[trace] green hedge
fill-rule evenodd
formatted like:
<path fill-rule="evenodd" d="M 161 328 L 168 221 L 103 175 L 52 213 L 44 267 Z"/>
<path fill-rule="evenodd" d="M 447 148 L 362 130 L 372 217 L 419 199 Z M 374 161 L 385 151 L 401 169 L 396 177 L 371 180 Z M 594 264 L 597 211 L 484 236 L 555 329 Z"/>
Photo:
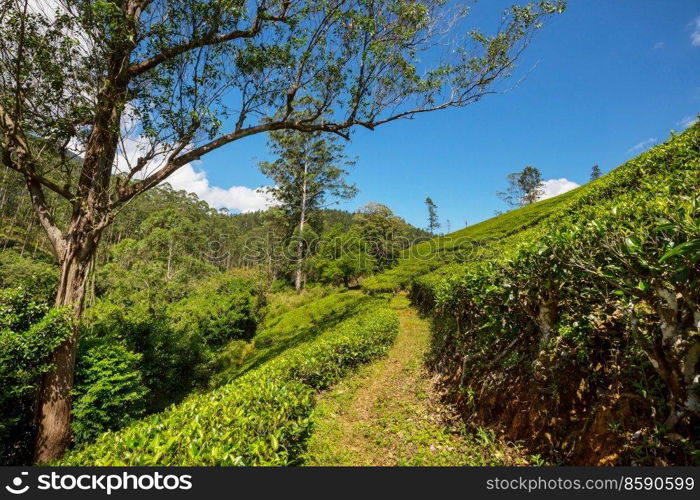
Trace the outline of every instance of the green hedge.
<path fill-rule="evenodd" d="M 217 387 L 229 383 L 240 376 L 261 366 L 293 348 L 317 338 L 321 333 L 330 329 L 351 318 L 377 308 L 382 299 L 368 296 L 356 291 L 342 291 L 319 297 L 319 293 L 307 291 L 300 295 L 277 297 L 272 298 L 269 310 L 255 337 L 250 341 L 233 341 L 224 348 L 214 363 L 215 374 L 211 381 L 211 387 Z"/>
<path fill-rule="evenodd" d="M 59 465 L 195 465 L 200 466 L 223 465 L 298 465 L 311 430 L 310 415 L 315 404 L 314 392 L 332 384 L 355 366 L 382 355 L 392 343 L 398 330 L 398 317 L 394 311 L 378 308 L 344 322 L 313 341 L 288 351 L 231 383 L 208 393 L 192 396 L 182 403 L 116 433 L 106 433 L 91 445 L 73 452 L 61 461 Z"/>

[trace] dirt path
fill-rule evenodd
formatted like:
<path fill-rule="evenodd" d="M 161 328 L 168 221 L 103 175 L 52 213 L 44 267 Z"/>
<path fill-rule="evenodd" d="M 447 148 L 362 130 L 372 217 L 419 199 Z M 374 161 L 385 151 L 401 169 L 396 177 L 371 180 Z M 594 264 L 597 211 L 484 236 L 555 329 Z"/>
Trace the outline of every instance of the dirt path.
<path fill-rule="evenodd" d="M 400 314 L 400 332 L 387 357 L 364 367 L 321 396 L 315 414 L 316 428 L 310 442 L 306 463 L 312 465 L 487 465 L 527 463 L 516 450 L 507 447 L 486 431 L 468 432 L 451 417 L 443 405 L 439 403 L 429 376 L 423 366 L 423 359 L 429 343 L 429 326 L 410 308 L 406 297 L 395 297 L 392 305 Z"/>

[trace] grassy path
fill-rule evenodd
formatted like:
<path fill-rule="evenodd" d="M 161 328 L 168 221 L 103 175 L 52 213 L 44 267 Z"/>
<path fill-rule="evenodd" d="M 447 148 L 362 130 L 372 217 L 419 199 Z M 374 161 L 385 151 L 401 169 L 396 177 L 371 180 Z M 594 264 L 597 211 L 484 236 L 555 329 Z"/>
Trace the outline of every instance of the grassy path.
<path fill-rule="evenodd" d="M 315 413 L 316 428 L 309 445 L 306 463 L 310 465 L 491 465 L 528 463 L 515 449 L 506 446 L 486 431 L 466 432 L 438 401 L 430 378 L 423 366 L 423 359 L 429 343 L 429 326 L 410 308 L 406 297 L 398 296 L 391 302 L 400 315 L 400 332 L 387 357 L 362 368 L 320 397 Z"/>

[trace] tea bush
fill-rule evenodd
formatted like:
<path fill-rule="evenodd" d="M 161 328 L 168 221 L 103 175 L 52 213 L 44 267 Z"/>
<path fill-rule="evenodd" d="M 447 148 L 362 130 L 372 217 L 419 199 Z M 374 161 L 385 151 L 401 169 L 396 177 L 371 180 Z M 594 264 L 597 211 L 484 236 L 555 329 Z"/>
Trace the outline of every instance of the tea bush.
<path fill-rule="evenodd" d="M 335 382 L 353 367 L 383 354 L 393 341 L 398 330 L 398 318 L 395 312 L 380 308 L 375 308 L 327 331 L 317 339 L 289 350 L 272 361 L 211 392 L 192 396 L 180 404 L 120 431 L 106 433 L 93 444 L 76 450 L 61 461 L 60 465 L 298 465 L 311 429 L 310 415 L 314 406 L 314 392 Z"/>
<path fill-rule="evenodd" d="M 341 322 L 377 306 L 382 300 L 354 291 L 342 291 L 323 296 L 320 291 L 313 292 L 308 291 L 291 299 L 284 295 L 271 298 L 269 311 L 254 338 L 250 342 L 235 341 L 228 344 L 216 358 L 213 364 L 214 375 L 212 379 L 212 385 L 217 386 L 224 384 L 274 358 L 289 349 L 310 341 Z"/>
<path fill-rule="evenodd" d="M 553 198 L 534 203 L 518 210 L 514 210 L 452 233 L 418 243 L 403 251 L 397 265 L 393 268 L 365 279 L 361 286 L 367 293 L 389 293 L 412 288 L 414 281 L 445 265 L 465 264 L 503 257 L 509 254 L 517 242 L 525 240 L 542 224 L 550 220 L 555 220 L 586 193 L 587 187 L 581 187 Z"/>
<path fill-rule="evenodd" d="M 540 388 L 560 410 L 576 403 L 573 393 L 586 400 L 584 411 L 592 411 L 616 390 L 644 402 L 650 419 L 665 429 L 678 431 L 674 443 L 665 443 L 677 464 L 690 461 L 699 443 L 692 441 L 700 425 L 700 287 L 700 126 L 695 127 L 631 161 L 582 190 L 568 207 L 536 228 L 510 250 L 496 258 L 444 268 L 414 281 L 411 298 L 435 317 L 432 362 L 457 395 L 467 389 L 482 395 L 506 388 L 517 379 L 530 379 L 530 386 Z M 627 458 L 641 463 L 650 457 L 634 457 L 636 446 L 630 440 L 621 445 Z M 565 432 L 565 424 L 558 424 L 555 432 Z M 580 388 L 565 387 L 570 383 L 581 383 Z M 646 387 L 639 387 L 638 380 L 647 380 Z"/>

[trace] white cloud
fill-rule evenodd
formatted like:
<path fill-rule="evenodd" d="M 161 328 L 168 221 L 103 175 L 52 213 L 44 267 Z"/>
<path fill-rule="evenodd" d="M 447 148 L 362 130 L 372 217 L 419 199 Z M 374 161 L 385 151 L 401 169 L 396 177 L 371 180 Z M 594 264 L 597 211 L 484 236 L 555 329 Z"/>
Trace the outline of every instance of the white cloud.
<path fill-rule="evenodd" d="M 543 181 L 542 186 L 543 194 L 537 199 L 540 200 L 551 198 L 571 190 L 579 186 L 580 185 L 565 178 L 558 179 L 552 179 Z"/>
<path fill-rule="evenodd" d="M 697 16 L 692 23 L 694 27 L 694 29 L 692 33 L 691 34 L 691 45 L 694 46 L 700 46 L 700 16 Z"/>
<path fill-rule="evenodd" d="M 657 138 L 649 138 L 645 140 L 638 143 L 629 149 L 628 148 L 627 153 L 632 153 L 644 150 L 657 143 Z"/>
<path fill-rule="evenodd" d="M 261 188 L 255 189 L 244 186 L 233 186 L 227 189 L 211 185 L 204 170 L 196 171 L 191 164 L 186 164 L 169 177 L 166 181 L 176 190 L 183 190 L 196 194 L 201 200 L 205 201 L 211 206 L 217 209 L 223 208 L 234 211 L 249 212 L 265 209 L 274 204 L 274 199 Z"/>
<path fill-rule="evenodd" d="M 678 122 L 677 121 L 677 126 L 681 127 L 682 130 L 684 130 L 695 124 L 698 120 L 697 117 L 690 116 L 686 116 Z"/>
<path fill-rule="evenodd" d="M 169 183 L 174 190 L 178 191 L 182 190 L 192 193 L 215 209 L 225 209 L 236 212 L 249 212 L 263 210 L 275 204 L 274 198 L 265 192 L 263 187 L 255 189 L 244 186 L 234 186 L 227 188 L 212 186 L 204 170 L 196 169 L 193 164 L 189 163 L 182 166 L 166 179 L 163 183 Z M 142 157 L 151 157 L 144 168 L 134 175 L 134 179 L 142 179 L 163 167 L 172 148 L 168 143 L 156 141 L 152 142 L 146 137 L 138 133 L 139 127 L 132 108 L 127 107 L 122 117 L 121 132 L 122 139 L 120 142 L 115 160 L 115 171 L 126 173 L 136 166 L 138 161 Z"/>
<path fill-rule="evenodd" d="M 665 42 L 663 41 L 658 41 L 660 42 L 656 42 L 653 47 L 653 50 L 657 50 L 662 48 L 665 46 Z"/>

